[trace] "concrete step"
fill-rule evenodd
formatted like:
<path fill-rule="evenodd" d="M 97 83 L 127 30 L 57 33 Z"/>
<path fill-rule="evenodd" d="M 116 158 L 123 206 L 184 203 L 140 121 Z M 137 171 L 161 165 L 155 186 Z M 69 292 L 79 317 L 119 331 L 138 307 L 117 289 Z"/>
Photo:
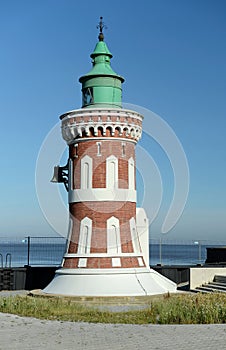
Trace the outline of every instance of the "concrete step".
<path fill-rule="evenodd" d="M 208 285 L 203 285 L 199 287 L 198 286 L 195 290 L 191 290 L 191 292 L 195 292 L 196 293 L 200 292 L 205 293 L 226 293 L 226 290 L 219 289 L 214 286 L 209 285 L 207 284 Z"/>
<path fill-rule="evenodd" d="M 214 282 L 210 282 L 211 284 L 218 285 L 224 287 L 226 287 L 226 283 L 222 282 L 218 282 L 212 281 Z"/>
<path fill-rule="evenodd" d="M 215 276 L 212 282 L 210 282 L 198 287 L 194 290 L 189 290 L 192 292 L 196 293 L 200 292 L 205 293 L 214 293 L 212 292 L 218 293 L 226 293 L 226 275 L 215 275 Z"/>
<path fill-rule="evenodd" d="M 218 292 L 220 291 L 216 289 L 208 286 L 209 285 L 203 285 L 197 288 L 200 289 L 198 290 L 209 292 Z"/>
<path fill-rule="evenodd" d="M 197 287 L 196 289 L 191 289 L 190 292 L 195 293 L 212 293 L 212 291 L 205 290 L 201 287 Z"/>
<path fill-rule="evenodd" d="M 218 284 L 217 282 L 211 282 L 210 284 L 209 282 L 207 286 L 213 288 L 218 289 L 224 291 L 226 291 L 226 283 L 225 285 L 221 284 Z"/>
<path fill-rule="evenodd" d="M 220 275 L 215 275 L 214 280 L 214 282 L 226 283 L 226 276 Z"/>

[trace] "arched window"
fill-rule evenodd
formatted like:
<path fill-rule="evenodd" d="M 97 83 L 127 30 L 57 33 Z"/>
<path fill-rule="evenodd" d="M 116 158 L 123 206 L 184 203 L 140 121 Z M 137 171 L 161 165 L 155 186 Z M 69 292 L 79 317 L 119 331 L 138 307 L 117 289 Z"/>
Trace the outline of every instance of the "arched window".
<path fill-rule="evenodd" d="M 121 253 L 121 243 L 120 236 L 119 221 L 117 218 L 113 217 L 111 217 L 111 218 L 107 220 L 107 252 L 111 254 L 117 254 Z"/>
<path fill-rule="evenodd" d="M 74 144 L 75 151 L 74 152 L 74 157 L 77 158 L 78 158 L 78 143 Z"/>
<path fill-rule="evenodd" d="M 122 157 L 125 157 L 126 153 L 125 150 L 126 146 L 125 142 L 122 142 L 121 147 L 122 145 Z"/>
<path fill-rule="evenodd" d="M 86 155 L 86 156 L 82 158 L 81 163 L 81 189 L 87 189 L 92 188 L 92 158 Z"/>
<path fill-rule="evenodd" d="M 134 159 L 131 157 L 128 161 L 128 175 L 129 185 L 129 189 L 134 190 L 135 188 L 135 174 L 134 163 Z"/>
<path fill-rule="evenodd" d="M 106 180 L 107 188 L 111 188 L 112 189 L 114 188 L 118 188 L 118 160 L 116 157 L 112 155 L 106 159 Z"/>
<path fill-rule="evenodd" d="M 101 156 L 101 142 L 96 142 L 97 146 L 97 156 Z"/>
<path fill-rule="evenodd" d="M 78 254 L 86 254 L 90 253 L 91 242 L 92 226 L 92 220 L 86 217 L 82 220 L 81 221 L 80 228 L 80 232 L 78 246 Z"/>

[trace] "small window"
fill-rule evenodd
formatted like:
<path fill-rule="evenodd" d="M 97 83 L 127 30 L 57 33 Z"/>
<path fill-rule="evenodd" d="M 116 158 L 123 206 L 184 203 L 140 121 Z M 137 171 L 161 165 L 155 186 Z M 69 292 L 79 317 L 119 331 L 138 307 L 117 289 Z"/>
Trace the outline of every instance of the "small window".
<path fill-rule="evenodd" d="M 93 103 L 93 88 L 85 88 L 87 89 L 83 89 L 82 94 L 83 92 L 83 106 L 86 105 Z"/>
<path fill-rule="evenodd" d="M 122 143 L 122 157 L 125 157 L 125 149 L 126 145 L 123 141 Z"/>
<path fill-rule="evenodd" d="M 74 158 L 78 158 L 78 144 L 76 144 L 78 143 L 74 144 L 75 151 L 74 154 Z"/>
<path fill-rule="evenodd" d="M 101 142 L 100 142 L 95 143 L 97 144 L 97 156 L 101 156 Z"/>

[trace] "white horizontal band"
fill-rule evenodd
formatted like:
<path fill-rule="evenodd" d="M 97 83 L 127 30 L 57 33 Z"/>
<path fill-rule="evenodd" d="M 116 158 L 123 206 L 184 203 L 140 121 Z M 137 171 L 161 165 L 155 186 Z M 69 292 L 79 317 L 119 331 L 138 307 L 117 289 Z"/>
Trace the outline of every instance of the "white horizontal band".
<path fill-rule="evenodd" d="M 132 202 L 136 202 L 136 190 L 120 189 L 115 189 L 97 188 L 93 188 L 91 189 L 83 189 L 69 190 L 68 198 L 68 202 L 71 203 L 77 202 L 96 201 L 107 201 Z"/>
<path fill-rule="evenodd" d="M 93 142 L 94 141 L 98 141 L 109 142 L 110 137 L 106 137 L 103 136 L 99 137 L 95 137 L 95 139 L 90 137 L 86 137 L 88 138 L 83 137 L 82 139 L 76 139 L 71 142 L 71 144 L 76 144 L 82 142 L 89 141 Z M 134 144 L 138 143 L 135 140 L 126 138 L 124 137 L 115 137 L 110 140 L 112 141 L 129 142 Z"/>
<path fill-rule="evenodd" d="M 127 257 L 143 257 L 143 254 L 141 253 L 122 253 L 118 254 L 100 253 L 96 253 L 80 254 L 68 253 L 64 255 L 64 258 L 104 258 L 108 257 L 111 258 L 118 257 L 116 258 Z"/>
<path fill-rule="evenodd" d="M 104 108 L 98 108 L 80 109 L 69 111 L 61 115 L 61 119 L 68 119 L 72 117 L 89 117 L 93 115 L 106 116 L 115 116 L 130 117 L 135 118 L 141 121 L 143 120 L 143 116 L 139 113 L 135 111 L 126 109 L 112 108 L 106 108 L 102 107 Z"/>
<path fill-rule="evenodd" d="M 58 275 L 96 275 L 115 274 L 132 274 L 132 275 L 140 273 L 148 273 L 152 272 L 152 273 L 156 274 L 156 272 L 147 267 L 138 267 L 134 268 L 98 268 L 100 269 L 92 268 L 81 268 L 62 268 L 54 272 Z"/>

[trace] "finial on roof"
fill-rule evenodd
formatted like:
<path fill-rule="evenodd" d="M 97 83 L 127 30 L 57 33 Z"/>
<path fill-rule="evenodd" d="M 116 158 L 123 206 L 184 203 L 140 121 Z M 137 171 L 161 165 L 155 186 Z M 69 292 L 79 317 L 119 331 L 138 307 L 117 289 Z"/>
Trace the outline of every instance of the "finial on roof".
<path fill-rule="evenodd" d="M 97 24 L 97 29 L 100 29 L 100 32 L 98 37 L 99 41 L 103 41 L 104 40 L 103 29 L 103 28 L 107 29 L 107 27 L 104 23 L 103 21 L 103 17 L 101 15 L 100 20 L 100 21 L 98 25 Z"/>

